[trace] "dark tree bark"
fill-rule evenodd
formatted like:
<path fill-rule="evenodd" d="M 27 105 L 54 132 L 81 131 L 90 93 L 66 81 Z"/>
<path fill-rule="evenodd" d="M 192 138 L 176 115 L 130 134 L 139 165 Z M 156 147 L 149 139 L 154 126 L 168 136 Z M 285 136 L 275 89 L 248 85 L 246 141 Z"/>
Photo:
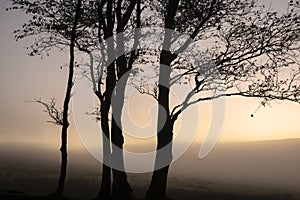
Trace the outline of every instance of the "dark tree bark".
<path fill-rule="evenodd" d="M 118 199 L 127 200 L 131 199 L 131 194 L 133 190 L 127 180 L 127 175 L 125 171 L 123 150 L 124 140 L 121 118 L 125 95 L 125 90 L 128 78 L 128 74 L 125 74 L 132 69 L 132 65 L 137 55 L 135 51 L 133 51 L 130 56 L 129 60 L 126 59 L 125 55 L 121 55 L 116 61 L 117 76 L 119 81 L 122 78 L 123 81 L 117 85 L 114 95 L 114 100 L 118 101 L 112 107 L 112 111 L 111 138 L 113 146 L 112 151 L 112 161 L 114 165 L 119 167 L 116 169 L 112 169 L 113 175 L 113 181 L 111 199 Z M 122 7 L 121 9 L 122 0 L 117 0 L 117 9 L 116 13 L 117 23 L 117 38 L 116 50 L 120 52 L 124 52 L 124 39 L 122 34 L 133 12 L 136 5 L 137 9 L 136 28 L 140 28 L 140 19 L 141 11 L 140 4 L 141 4 L 140 0 L 131 0 L 129 6 L 124 14 L 121 13 Z M 138 40 L 136 40 L 134 45 L 137 46 Z"/>
<path fill-rule="evenodd" d="M 169 85 L 169 81 L 171 70 L 170 64 L 176 57 L 170 52 L 165 49 L 170 49 L 171 37 L 170 32 L 166 32 L 163 45 L 165 50 L 163 50 L 160 55 L 159 85 L 158 86 L 158 103 L 160 106 L 158 112 L 158 128 L 162 126 L 162 130 L 158 130 L 157 139 L 157 150 L 164 148 L 166 149 L 162 152 L 157 151 L 155 162 L 155 170 L 153 173 L 150 185 L 146 194 L 146 200 L 159 199 L 167 199 L 166 195 L 167 181 L 169 167 L 172 161 L 173 157 L 172 153 L 173 137 L 173 126 L 172 121 L 170 116 L 169 101 L 170 90 Z M 167 14 L 165 20 L 165 28 L 167 29 L 174 30 L 174 26 L 176 11 L 179 4 L 179 0 L 174 0 L 173 2 L 169 1 L 167 7 Z M 166 160 L 168 165 L 163 168 L 159 169 L 159 163 L 165 162 Z M 166 120 L 161 118 L 166 115 Z"/>
<path fill-rule="evenodd" d="M 131 195 L 132 190 L 127 180 L 127 176 L 125 170 L 124 164 L 123 149 L 124 139 L 122 129 L 121 116 L 124 103 L 124 95 L 127 78 L 128 77 L 124 77 L 125 81 L 121 83 L 116 86 L 114 94 L 114 98 L 113 98 L 115 102 L 112 106 L 112 115 L 111 134 L 111 138 L 113 146 L 112 147 L 112 159 L 113 165 L 118 167 L 112 169 L 113 175 L 112 196 L 111 194 L 112 199 L 129 199 Z M 121 57 L 117 59 L 116 63 L 116 67 L 118 72 L 118 79 L 121 79 L 128 70 L 127 67 L 127 62 L 124 54 Z M 117 51 L 123 49 L 124 49 L 124 38 L 121 36 L 117 36 Z M 121 33 L 123 29 L 119 29 L 118 32 Z"/>
<path fill-rule="evenodd" d="M 158 112 L 158 127 L 162 127 L 162 129 L 158 130 L 157 139 L 157 152 L 155 162 L 155 169 L 156 169 L 153 173 L 150 185 L 148 190 L 146 194 L 146 200 L 159 199 L 166 199 L 167 178 L 170 164 L 171 164 L 173 157 L 172 153 L 173 139 L 173 127 L 171 117 L 170 119 L 169 100 L 170 90 L 168 86 L 168 78 L 166 77 L 170 77 L 171 70 L 169 66 L 170 66 L 171 56 L 170 52 L 162 51 L 161 55 L 161 59 L 160 63 L 164 66 L 160 68 L 159 83 L 160 83 L 158 87 L 159 92 L 158 97 L 158 102 L 160 106 Z M 163 168 L 159 169 L 160 163 L 167 162 L 167 166 Z M 163 149 L 161 148 L 165 148 L 163 152 L 159 152 L 158 150 Z M 167 116 L 166 119 L 163 119 L 164 116 Z"/>
<path fill-rule="evenodd" d="M 110 164 L 111 160 L 110 138 L 109 121 L 109 111 L 111 104 L 111 99 L 114 87 L 115 87 L 116 82 L 115 65 L 115 61 L 108 66 L 107 70 L 106 85 L 106 89 L 103 95 L 97 94 L 101 104 L 101 125 L 103 141 L 103 155 L 102 174 L 101 185 L 97 196 L 101 199 L 109 199 L 111 194 L 111 167 L 105 163 Z M 98 12 L 99 24 L 106 23 L 104 31 L 103 29 L 104 35 L 104 40 L 113 36 L 114 22 L 113 4 L 112 0 L 107 2 L 106 18 L 106 22 L 102 21 L 103 20 L 102 16 L 102 12 L 100 9 Z M 107 46 L 108 50 L 108 60 L 114 60 L 114 55 L 110 53 L 114 51 L 115 46 L 113 42 L 108 42 Z M 101 88 L 101 78 L 98 83 L 98 87 Z M 98 36 L 100 42 L 102 41 L 100 32 Z M 101 9 L 101 6 L 98 7 Z"/>
<path fill-rule="evenodd" d="M 197 72 L 195 80 L 196 87 L 188 94 L 186 98 L 179 106 L 174 108 L 170 116 L 169 103 L 169 81 L 172 61 L 177 58 L 177 55 L 167 51 L 170 47 L 171 37 L 170 33 L 166 32 L 163 45 L 163 50 L 160 55 L 160 69 L 158 93 L 158 102 L 160 106 L 158 114 L 158 127 L 164 127 L 158 132 L 157 139 L 157 151 L 163 147 L 167 147 L 165 153 L 157 152 L 155 163 L 155 170 L 152 177 L 151 183 L 146 195 L 146 200 L 161 199 L 167 199 L 166 194 L 167 178 L 169 165 L 161 169 L 158 169 L 159 163 L 167 159 L 169 164 L 172 160 L 172 148 L 173 126 L 179 115 L 188 107 L 201 101 L 211 100 L 221 97 L 237 96 L 263 98 L 262 106 L 269 101 L 276 100 L 287 100 L 295 102 L 299 102 L 298 93 L 299 70 L 292 67 L 298 62 L 297 58 L 299 54 L 299 41 L 297 35 L 299 24 L 299 17 L 292 8 L 291 13 L 280 15 L 277 12 L 265 11 L 260 10 L 255 12 L 256 8 L 261 8 L 256 1 L 249 1 L 249 3 L 244 1 L 230 1 L 226 2 L 214 0 L 208 1 L 205 10 L 185 11 L 193 8 L 193 1 L 181 1 L 181 6 L 185 4 L 184 9 L 179 7 L 179 13 L 188 15 L 177 22 L 180 17 L 175 20 L 176 12 L 179 4 L 178 0 L 173 1 L 167 1 L 166 14 L 164 21 L 166 29 L 175 30 L 175 24 L 177 23 L 176 30 L 191 32 L 190 37 L 193 40 L 200 35 L 201 30 L 203 33 L 202 37 L 206 38 L 205 34 L 208 29 L 212 27 L 217 34 L 229 20 L 232 25 L 225 34 L 222 30 L 220 35 L 216 34 L 218 39 L 222 41 L 224 45 L 217 45 L 213 50 L 213 60 L 220 75 L 213 78 L 223 81 L 227 90 L 223 94 L 204 98 L 199 98 L 195 101 L 189 102 L 192 96 L 203 91 L 212 90 L 212 88 L 205 88 L 209 83 Z M 286 80 L 278 80 L 281 69 L 288 66 L 291 66 L 292 75 Z M 197 25 L 191 24 L 191 29 L 184 25 L 188 20 L 192 21 L 203 14 Z M 185 50 L 192 40 L 189 39 L 175 52 L 179 54 Z M 288 33 L 291 37 L 281 35 L 282 25 L 285 25 Z M 167 115 L 166 123 L 161 126 L 162 121 L 161 117 L 164 110 Z M 267 61 L 262 64 L 254 59 L 258 58 L 262 59 L 262 56 L 268 57 Z M 269 33 L 268 30 L 278 30 L 278 35 Z M 246 82 L 250 82 L 247 89 L 241 90 Z M 258 76 L 264 76 L 263 81 L 257 80 Z M 243 10 L 243 13 L 237 14 L 239 10 Z M 195 7 L 199 1 L 194 1 Z M 229 91 L 236 88 L 236 92 Z M 220 52 L 221 47 L 226 49 Z M 290 89 L 293 84 L 295 89 Z M 297 16 L 292 19 L 291 16 Z M 163 67 L 168 70 L 162 70 Z M 243 27 L 239 26 L 244 23 Z"/>
<path fill-rule="evenodd" d="M 61 149 L 60 147 L 61 155 L 61 166 L 60 173 L 57 190 L 56 190 L 55 194 L 59 195 L 63 195 L 62 194 L 64 190 L 66 176 L 67 166 L 67 133 L 69 125 L 68 116 L 69 110 L 69 106 L 73 84 L 73 80 L 75 64 L 75 52 L 74 54 L 76 38 L 77 27 L 81 14 L 81 12 L 82 0 L 78 0 L 76 6 L 76 11 L 74 20 L 71 34 L 70 47 L 69 73 L 66 92 L 63 107 L 63 118 L 61 136 Z"/>
<path fill-rule="evenodd" d="M 114 100 L 116 101 L 112 107 L 112 114 L 113 112 L 112 121 L 111 131 L 112 137 L 112 142 L 113 146 L 112 151 L 112 158 L 113 166 L 117 166 L 117 169 L 113 168 L 113 175 L 112 196 L 111 194 L 112 199 L 118 199 L 129 200 L 131 197 L 132 189 L 129 184 L 127 179 L 127 175 L 125 171 L 124 162 L 123 148 L 124 142 L 124 138 L 122 128 L 121 130 L 122 124 L 121 120 L 123 105 L 124 107 L 125 89 L 128 77 L 128 74 L 124 75 L 128 70 L 124 70 L 124 73 L 120 74 L 119 73 L 119 77 L 123 79 L 122 83 L 117 85 L 114 96 Z M 118 66 L 127 66 L 127 62 L 124 60 L 125 62 L 118 61 Z"/>
<path fill-rule="evenodd" d="M 115 84 L 116 84 L 116 79 L 114 63 L 108 67 L 108 72 L 106 82 L 106 90 L 104 95 L 101 99 L 101 124 L 103 143 L 103 155 L 102 174 L 101 184 L 98 195 L 101 199 L 106 199 L 110 198 L 111 190 L 111 169 L 110 165 L 111 161 L 110 137 L 109 122 L 108 115 L 109 117 L 109 111 L 111 103 L 111 98 Z M 112 45 L 114 44 L 109 44 Z"/>
<path fill-rule="evenodd" d="M 118 100 L 117 107 L 113 108 L 112 134 L 112 143 L 116 146 L 113 146 L 113 155 L 114 161 L 120 170 L 116 169 L 113 169 L 113 178 L 112 199 L 120 199 L 127 200 L 131 199 L 131 194 L 133 190 L 128 182 L 126 172 L 125 172 L 123 151 L 124 139 L 123 133 L 121 128 L 122 124 L 121 120 L 123 105 L 124 107 L 125 90 L 127 83 L 129 75 L 125 73 L 130 71 L 134 62 L 137 57 L 137 52 L 132 50 L 129 60 L 126 59 L 125 55 L 123 55 L 119 58 L 117 60 L 118 78 L 123 80 L 121 84 L 116 87 L 115 98 Z M 127 16 L 125 15 L 122 19 L 119 15 L 117 32 L 119 33 L 123 32 L 125 27 L 124 24 L 125 24 L 124 20 L 128 21 L 131 14 L 133 10 L 133 7 L 136 3 L 137 7 L 137 11 L 136 28 L 140 28 L 141 24 L 140 18 L 141 16 L 141 0 L 131 0 L 131 8 L 128 9 Z M 117 38 L 118 50 L 124 51 L 124 39 L 122 35 Z M 138 35 L 135 40 L 134 48 L 136 48 L 138 44 Z"/>
<path fill-rule="evenodd" d="M 109 139 L 110 137 L 109 132 L 108 115 L 109 111 L 109 107 L 107 102 L 102 102 L 101 105 L 101 126 L 102 130 L 103 144 L 102 148 L 103 152 L 103 161 L 104 161 L 102 165 L 102 178 L 98 196 L 102 199 L 107 199 L 110 197 L 111 187 L 111 170 L 110 166 L 105 164 L 106 163 L 110 163 L 111 156 Z M 105 141 L 104 137 L 108 138 Z"/>

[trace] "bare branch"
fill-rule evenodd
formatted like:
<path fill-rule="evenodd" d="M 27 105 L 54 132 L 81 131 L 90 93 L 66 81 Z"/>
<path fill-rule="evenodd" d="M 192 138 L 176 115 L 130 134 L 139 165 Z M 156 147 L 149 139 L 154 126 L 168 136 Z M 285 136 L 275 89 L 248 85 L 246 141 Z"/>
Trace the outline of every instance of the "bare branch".
<path fill-rule="evenodd" d="M 63 126 L 63 112 L 61 109 L 57 108 L 56 99 L 57 98 L 53 97 L 51 98 L 50 98 L 49 102 L 46 102 L 44 101 L 40 98 L 33 101 L 28 101 L 32 103 L 37 103 L 43 106 L 44 108 L 43 112 L 45 112 L 50 119 L 50 120 L 46 122 L 52 123 L 56 125 Z"/>

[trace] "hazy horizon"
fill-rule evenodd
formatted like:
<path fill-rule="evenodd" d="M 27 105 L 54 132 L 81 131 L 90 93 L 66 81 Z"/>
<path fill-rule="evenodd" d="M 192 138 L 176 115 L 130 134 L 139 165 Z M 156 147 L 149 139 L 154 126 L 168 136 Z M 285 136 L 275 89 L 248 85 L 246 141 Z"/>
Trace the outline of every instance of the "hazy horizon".
<path fill-rule="evenodd" d="M 234 97 L 225 99 L 225 121 L 219 121 L 223 126 L 219 139 L 215 147 L 205 159 L 198 159 L 199 150 L 212 124 L 213 113 L 213 102 L 202 102 L 189 108 L 185 112 L 197 110 L 197 114 L 186 117 L 187 122 L 182 134 L 195 133 L 195 137 L 192 144 L 181 157 L 171 165 L 168 191 L 173 197 L 177 195 L 176 190 L 181 190 L 194 195 L 194 199 L 198 199 L 199 192 L 223 192 L 247 194 L 267 194 L 282 195 L 289 194 L 300 200 L 300 155 L 300 125 L 299 121 L 300 111 L 300 105 L 296 103 L 275 101 L 264 106 L 260 99 Z M 13 31 L 21 27 L 27 18 L 25 14 L 18 11 L 4 11 L 10 2 L 5 0 L 0 2 L 0 43 L 0 92 L 1 96 L 0 113 L 0 193 L 4 190 L 18 190 L 30 194 L 47 194 L 54 191 L 57 185 L 57 181 L 61 159 L 59 150 L 61 143 L 61 127 L 45 122 L 49 120 L 41 105 L 29 102 L 38 97 L 47 102 L 51 97 L 56 97 L 58 106 L 62 105 L 65 92 L 68 67 L 64 67 L 68 61 L 69 56 L 66 49 L 62 51 L 56 50 L 50 51 L 50 56 L 38 57 L 28 56 L 26 47 L 30 45 L 35 38 L 28 38 L 15 42 Z M 101 175 L 101 163 L 88 152 L 86 145 L 91 149 L 100 152 L 101 133 L 94 117 L 85 113 L 94 111 L 94 107 L 78 106 L 80 110 L 76 110 L 76 100 L 82 97 L 77 84 L 80 80 L 77 75 L 70 110 L 70 125 L 68 131 L 68 164 L 66 188 L 66 194 L 76 198 L 88 196 L 92 197 L 98 192 Z M 158 104 L 151 96 L 136 94 L 129 105 L 135 125 L 143 128 L 150 124 L 153 125 L 148 138 L 142 140 L 139 136 L 143 131 L 131 133 L 125 129 L 125 147 L 127 151 L 142 153 L 156 150 L 156 123 L 157 111 L 152 107 Z M 151 172 L 141 174 L 129 174 L 129 181 L 134 189 L 134 195 L 142 198 L 146 191 L 151 178 Z M 280 11 L 285 10 L 288 0 L 258 0 Z M 176 138 L 181 127 L 180 116 L 174 127 L 174 138 Z M 84 118 L 99 130 L 92 129 L 88 124 L 84 129 L 79 129 L 80 123 L 85 123 Z M 82 63 L 86 60 L 86 56 L 76 54 L 77 63 Z M 189 122 L 195 117 L 197 121 L 192 126 Z M 88 143 L 83 136 L 88 136 L 92 143 Z M 184 138 L 176 145 L 181 145 L 185 142 Z M 83 85 L 84 89 L 90 90 L 87 85 Z M 76 67 L 76 75 L 80 74 Z M 175 98 L 171 97 L 172 104 Z"/>
<path fill-rule="evenodd" d="M 181 158 L 171 165 L 169 185 L 170 190 L 179 189 L 186 191 L 193 189 L 194 192 L 201 191 L 223 192 L 247 194 L 273 194 L 277 195 L 290 194 L 294 196 L 300 197 L 300 184 L 299 186 L 300 175 L 298 171 L 300 168 L 300 158 L 298 154 L 300 151 L 300 139 L 290 139 L 286 140 L 250 142 L 223 144 L 217 144 L 216 148 L 204 159 L 199 160 L 197 156 L 200 145 L 194 144 Z M 0 155 L 3 160 L 1 166 L 0 189 L 13 189 L 31 193 L 46 193 L 55 188 L 60 162 L 60 154 L 58 149 L 52 148 L 45 148 L 34 146 L 11 146 L 8 144 L 0 146 Z M 101 175 L 101 163 L 94 158 L 85 150 L 77 150 L 71 149 L 69 152 L 69 171 L 67 177 L 67 194 L 75 196 L 91 196 L 96 193 Z M 129 181 L 133 186 L 137 196 L 142 196 L 147 188 L 150 180 L 151 173 L 143 173 L 141 174 L 129 174 Z M 28 179 L 32 180 L 32 184 L 25 183 Z M 35 186 L 40 189 L 35 191 Z M 43 182 L 44 185 L 39 185 Z"/>

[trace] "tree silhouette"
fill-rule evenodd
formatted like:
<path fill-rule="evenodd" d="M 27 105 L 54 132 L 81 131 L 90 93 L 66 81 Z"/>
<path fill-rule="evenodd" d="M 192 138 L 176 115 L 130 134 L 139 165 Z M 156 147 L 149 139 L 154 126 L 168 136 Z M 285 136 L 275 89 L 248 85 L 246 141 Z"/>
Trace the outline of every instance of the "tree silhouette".
<path fill-rule="evenodd" d="M 112 199 L 130 199 L 132 190 L 129 186 L 126 175 L 124 165 L 123 150 L 124 138 L 122 130 L 121 116 L 122 110 L 124 104 L 125 92 L 125 88 L 126 84 L 119 84 L 116 88 L 114 96 L 115 99 L 118 99 L 118 106 L 112 106 L 112 128 L 111 130 L 113 147 L 112 150 L 112 155 L 113 161 L 115 165 L 120 166 L 121 170 L 117 169 L 113 169 L 113 180 L 112 195 Z M 116 34 L 120 34 L 117 37 L 117 44 L 116 48 L 120 53 L 125 51 L 124 43 L 124 39 L 121 33 L 123 33 L 126 29 L 126 25 L 129 21 L 133 12 L 133 8 L 136 7 L 136 15 L 134 21 L 135 25 L 130 28 L 140 28 L 141 24 L 140 20 L 141 16 L 141 0 L 131 0 L 128 7 L 126 11 L 122 14 L 122 9 L 121 4 L 125 3 L 120 0 L 117 3 L 117 8 L 116 17 L 117 21 Z M 116 62 L 117 76 L 119 81 L 122 77 L 127 83 L 128 77 L 128 73 L 132 68 L 134 62 L 138 55 L 138 51 L 132 51 L 129 56 L 124 54 L 117 58 Z M 135 41 L 134 47 L 138 45 L 138 41 Z M 118 151 L 117 147 L 122 150 L 122 151 Z"/>
<path fill-rule="evenodd" d="M 13 6 L 6 10 L 20 10 L 31 16 L 31 19 L 23 25 L 22 29 L 17 30 L 14 32 L 17 40 L 31 36 L 37 36 L 34 43 L 29 47 L 31 56 L 38 55 L 45 53 L 48 55 L 50 50 L 55 47 L 62 48 L 69 46 L 69 67 L 66 91 L 62 111 L 59 111 L 56 106 L 56 101 L 53 97 L 48 104 L 40 99 L 35 101 L 45 106 L 45 111 L 52 120 L 51 122 L 62 126 L 61 133 L 61 145 L 60 149 L 61 153 L 61 166 L 57 189 L 54 195 L 62 195 L 64 190 L 67 167 L 67 133 L 69 125 L 69 121 L 68 117 L 69 113 L 69 106 L 72 90 L 74 84 L 73 80 L 75 65 L 75 49 L 76 41 L 81 37 L 78 33 L 78 26 L 82 13 L 82 0 L 72 1 L 73 0 L 65 1 L 56 1 L 52 0 L 48 1 L 43 1 L 11 0 Z"/>
<path fill-rule="evenodd" d="M 15 31 L 17 41 L 25 37 L 34 36 L 38 36 L 35 41 L 28 49 L 30 49 L 30 55 L 43 55 L 43 53 L 49 54 L 49 52 L 54 46 L 63 49 L 67 46 L 74 45 L 79 51 L 91 54 L 91 50 L 102 44 L 107 39 L 131 27 L 131 29 L 139 27 L 141 9 L 139 0 L 117 1 L 108 1 L 104 0 L 94 1 L 83 1 L 79 20 L 77 26 L 76 38 L 72 39 L 71 35 L 72 31 L 72 26 L 75 10 L 76 1 L 72 0 L 29 1 L 25 0 L 11 0 L 13 6 L 8 9 L 18 10 L 22 10 L 33 17 L 20 29 Z M 91 68 L 93 87 L 94 91 L 100 102 L 100 118 L 103 137 L 107 137 L 110 141 L 110 132 L 112 136 L 112 142 L 118 147 L 122 149 L 124 141 L 123 140 L 122 129 L 113 121 L 121 116 L 112 117 L 112 125 L 110 130 L 109 122 L 112 93 L 118 80 L 132 67 L 137 52 L 131 52 L 129 61 L 125 55 L 117 59 L 114 54 L 110 54 L 107 52 L 122 51 L 122 42 L 123 38 L 118 38 L 118 45 L 111 43 L 105 44 L 106 48 L 103 53 L 103 57 L 109 60 L 114 60 L 107 68 L 104 83 L 103 81 L 103 70 L 102 68 L 96 78 Z M 124 196 L 130 196 L 132 190 L 127 181 L 127 176 L 125 172 L 113 169 L 113 186 L 111 195 L 111 168 L 103 163 L 103 169 L 101 185 L 99 192 L 99 197 L 105 199 L 110 197 L 117 198 Z M 47 113 L 53 120 L 55 124 L 61 124 L 60 116 L 58 109 L 54 106 L 55 98 L 48 103 L 40 99 L 35 101 L 44 106 Z M 109 164 L 111 158 L 110 143 L 103 143 L 104 160 Z M 119 165 L 123 166 L 123 155 L 115 155 L 113 156 L 122 158 L 114 161 Z M 116 94 L 120 99 L 124 93 L 119 88 Z M 136 16 L 133 16 L 133 12 L 136 7 Z M 69 42 L 74 40 L 74 44 Z M 116 154 L 116 150 L 112 153 Z"/>
<path fill-rule="evenodd" d="M 87 48 L 79 45 L 79 50 L 88 54 L 90 58 L 89 68 L 84 75 L 89 78 L 93 85 L 93 90 L 99 101 L 100 109 L 99 118 L 101 125 L 103 141 L 103 152 L 102 177 L 101 184 L 98 195 L 99 199 L 129 199 L 131 195 L 132 189 L 128 182 L 124 167 L 123 148 L 124 140 L 121 123 L 121 112 L 122 112 L 125 87 L 120 86 L 116 87 L 117 83 L 132 67 L 133 63 L 137 56 L 137 52 L 133 51 L 128 55 L 123 55 L 117 58 L 116 53 L 124 51 L 124 38 L 117 34 L 140 27 L 141 8 L 141 4 L 140 0 L 129 0 L 127 1 L 119 0 L 117 1 L 98 1 L 93 4 L 95 14 L 91 14 L 90 22 L 85 22 L 91 25 L 94 23 L 98 34 L 98 41 L 100 46 L 101 58 L 94 58 L 92 51 L 93 46 Z M 112 107 L 111 102 L 113 97 L 121 100 L 118 107 Z M 115 169 L 108 165 L 112 162 L 120 168 Z M 113 175 L 113 183 L 111 186 L 111 171 Z M 109 40 L 116 35 L 116 41 Z M 111 143 L 114 144 L 111 153 Z M 111 118 L 111 129 L 109 124 Z M 111 108 L 112 114 L 109 113 Z M 122 149 L 119 151 L 115 148 Z M 107 61 L 113 61 L 110 63 Z"/>
<path fill-rule="evenodd" d="M 231 0 L 221 1 L 217 0 L 203 1 L 194 1 L 176 0 L 172 1 L 160 1 L 156 9 L 161 11 L 165 28 L 187 34 L 190 38 L 183 42 L 181 46 L 172 51 L 176 39 L 167 30 L 164 36 L 163 49 L 160 53 L 160 69 L 158 87 L 158 104 L 160 105 L 158 113 L 158 128 L 166 112 L 166 120 L 157 136 L 157 150 L 167 147 L 167 153 L 157 153 L 155 163 L 156 169 L 153 173 L 151 183 L 146 195 L 146 199 L 167 199 L 166 194 L 167 180 L 169 165 L 159 170 L 158 163 L 163 159 L 167 159 L 171 164 L 172 158 L 172 142 L 174 125 L 180 115 L 190 106 L 199 102 L 211 100 L 226 96 L 238 96 L 256 98 L 262 98 L 264 103 L 274 100 L 286 100 L 300 103 L 300 89 L 299 85 L 300 77 L 299 63 L 297 58 L 299 50 L 300 15 L 293 9 L 289 9 L 285 12 L 279 13 L 258 4 L 256 0 L 249 1 Z M 189 58 L 182 58 L 181 54 L 187 49 L 193 40 L 206 41 L 212 62 L 198 63 L 198 66 L 188 64 Z M 175 81 L 182 80 L 187 76 L 193 88 L 187 95 L 184 101 L 172 108 L 169 104 L 170 94 L 170 88 Z M 221 94 L 208 95 L 206 91 L 215 91 L 220 90 Z M 179 76 L 171 77 L 171 70 L 178 72 Z M 190 52 L 191 57 L 196 55 Z"/>
<path fill-rule="evenodd" d="M 159 53 L 159 80 L 154 89 L 149 89 L 149 85 L 145 84 L 138 88 L 140 92 L 150 94 L 157 99 L 159 105 L 158 118 L 158 127 L 162 127 L 157 134 L 157 151 L 166 146 L 168 157 L 158 152 L 156 156 L 155 167 L 149 188 L 146 195 L 146 199 L 167 199 L 166 195 L 167 181 L 169 166 L 172 160 L 172 143 L 174 125 L 183 112 L 192 105 L 201 102 L 227 96 L 238 96 L 256 98 L 262 98 L 262 105 L 273 100 L 284 100 L 299 102 L 300 96 L 300 88 L 299 83 L 300 75 L 298 58 L 299 50 L 300 15 L 291 7 L 297 7 L 297 3 L 290 2 L 291 6 L 286 12 L 279 13 L 258 4 L 257 0 L 244 1 L 240 0 L 215 0 L 203 1 L 175 0 L 171 1 L 159 0 L 152 3 L 147 15 L 151 15 L 155 12 L 160 14 L 164 28 L 187 34 L 190 38 L 176 46 L 177 38 L 169 31 L 165 32 L 163 46 Z M 124 170 L 113 169 L 105 164 L 112 162 L 124 169 L 124 160 L 122 152 L 117 153 L 115 147 L 123 149 L 124 140 L 121 121 L 121 116 L 123 105 L 125 85 L 118 86 L 117 82 L 122 78 L 128 79 L 127 74 L 132 68 L 140 54 L 136 51 L 117 57 L 118 51 L 124 52 L 124 38 L 117 34 L 141 27 L 142 21 L 147 25 L 161 25 L 155 20 L 142 19 L 142 5 L 150 2 L 137 0 L 117 0 L 113 1 L 101 0 L 94 1 L 70 0 L 10 0 L 13 4 L 10 9 L 23 11 L 31 16 L 30 20 L 20 29 L 15 31 L 16 39 L 34 36 L 35 40 L 29 48 L 31 56 L 48 54 L 51 49 L 55 47 L 62 49 L 69 47 L 70 56 L 68 81 L 65 99 L 62 112 L 56 108 L 55 98 L 46 103 L 39 99 L 35 101 L 44 106 L 46 112 L 55 124 L 62 125 L 62 137 L 61 154 L 62 158 L 60 179 L 58 183 L 57 194 L 62 194 L 66 175 L 67 157 L 67 129 L 69 125 L 68 116 L 69 105 L 73 84 L 73 77 L 75 65 L 75 48 L 90 55 L 91 62 L 88 76 L 92 81 L 94 93 L 98 97 L 100 104 L 100 117 L 103 139 L 103 158 L 104 162 L 101 184 L 98 195 L 99 199 L 130 199 L 132 190 L 127 180 L 127 176 Z M 187 82 L 193 87 L 182 103 L 174 107 L 170 107 L 170 90 L 173 84 Z M 193 40 L 204 43 L 208 48 L 211 59 L 192 64 L 188 61 L 199 55 L 194 51 L 189 52 L 190 57 L 185 57 L 182 53 L 188 51 Z M 92 49 L 102 44 L 101 57 L 98 61 L 100 65 L 94 66 L 95 59 L 92 54 Z M 167 159 L 169 164 L 160 170 L 158 164 L 162 159 Z M 113 97 L 120 100 L 118 107 L 113 107 L 111 101 Z M 208 95 L 207 91 L 221 91 L 221 94 Z M 178 75 L 172 76 L 172 71 L 176 71 Z M 106 40 L 115 36 L 115 41 Z M 113 185 L 110 179 L 113 173 Z M 111 143 L 115 145 L 110 151 Z M 161 121 L 166 121 L 162 126 Z M 134 45 L 138 45 L 136 40 Z"/>

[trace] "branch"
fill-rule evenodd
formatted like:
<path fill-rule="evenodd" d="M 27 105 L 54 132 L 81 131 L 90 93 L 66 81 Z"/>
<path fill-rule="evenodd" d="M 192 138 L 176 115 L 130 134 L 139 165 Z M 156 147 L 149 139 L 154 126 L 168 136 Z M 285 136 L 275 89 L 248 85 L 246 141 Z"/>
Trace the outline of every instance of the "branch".
<path fill-rule="evenodd" d="M 37 103 L 42 105 L 44 108 L 43 112 L 45 112 L 48 116 L 50 119 L 50 121 L 47 121 L 47 122 L 62 126 L 63 124 L 63 111 L 57 108 L 56 103 L 56 99 L 55 97 L 51 97 L 49 102 L 45 102 L 40 98 L 33 101 L 28 101 L 32 103 Z"/>
<path fill-rule="evenodd" d="M 200 30 L 204 25 L 204 24 L 208 22 L 209 20 L 213 15 L 213 8 L 216 3 L 216 0 L 213 0 L 210 6 L 209 11 L 207 15 L 199 24 L 195 29 L 193 32 L 183 45 L 177 50 L 176 50 L 174 54 L 177 55 L 178 55 L 186 50 L 189 45 L 191 44 L 198 34 Z"/>

